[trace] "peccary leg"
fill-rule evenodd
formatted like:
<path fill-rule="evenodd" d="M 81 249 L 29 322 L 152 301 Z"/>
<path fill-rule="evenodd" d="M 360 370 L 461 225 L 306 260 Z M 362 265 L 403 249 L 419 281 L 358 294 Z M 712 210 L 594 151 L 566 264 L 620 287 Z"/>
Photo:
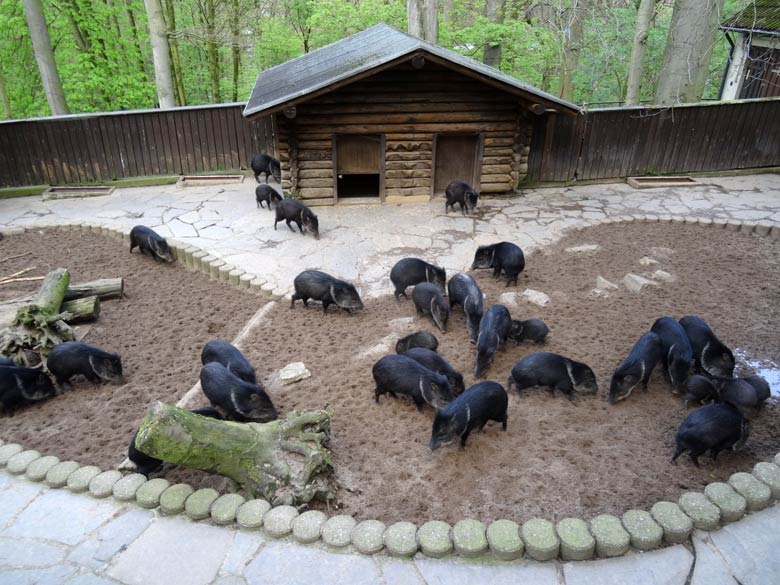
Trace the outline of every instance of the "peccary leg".
<path fill-rule="evenodd" d="M 464 432 L 464 433 L 461 437 L 460 445 L 461 449 L 465 448 L 466 442 L 470 433 L 470 431 L 468 430 Z"/>
<path fill-rule="evenodd" d="M 277 224 L 279 220 L 277 218 L 274 223 L 274 230 L 278 229 L 277 228 Z"/>
<path fill-rule="evenodd" d="M 294 230 L 291 225 L 291 220 L 287 219 L 286 222 L 287 225 L 290 230 L 294 232 Z"/>
<path fill-rule="evenodd" d="M 505 413 L 502 422 L 502 430 L 505 431 L 507 430 L 507 423 L 508 417 L 507 413 Z"/>

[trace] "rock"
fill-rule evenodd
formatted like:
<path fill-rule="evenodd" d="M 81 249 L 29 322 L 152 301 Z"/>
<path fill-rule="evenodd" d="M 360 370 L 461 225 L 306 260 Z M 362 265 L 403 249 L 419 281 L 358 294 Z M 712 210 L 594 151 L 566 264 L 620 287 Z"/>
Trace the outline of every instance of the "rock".
<path fill-rule="evenodd" d="M 577 246 L 566 248 L 565 251 L 571 253 L 590 253 L 595 252 L 601 249 L 601 246 L 594 244 L 585 244 Z"/>
<path fill-rule="evenodd" d="M 135 499 L 137 492 L 142 485 L 147 482 L 147 478 L 143 474 L 134 473 L 123 477 L 113 485 L 112 492 L 114 498 L 120 501 L 129 501 Z"/>
<path fill-rule="evenodd" d="M 55 456 L 44 456 L 34 461 L 28 465 L 25 473 L 26 477 L 32 481 L 43 481 L 51 469 L 60 462 L 59 458 Z"/>
<path fill-rule="evenodd" d="M 138 488 L 135 494 L 136 502 L 140 507 L 150 509 L 159 506 L 162 494 L 170 485 L 169 481 L 163 478 L 155 478 L 148 481 Z"/>
<path fill-rule="evenodd" d="M 522 297 L 526 300 L 539 306 L 543 307 L 549 304 L 551 298 L 546 294 L 542 292 L 529 289 L 525 289 L 522 294 Z"/>
<path fill-rule="evenodd" d="M 160 509 L 165 514 L 172 515 L 181 513 L 185 507 L 185 503 L 189 496 L 194 492 L 194 488 L 187 484 L 176 484 L 164 490 L 160 497 Z"/>
<path fill-rule="evenodd" d="M 210 512 L 211 518 L 217 525 L 228 525 L 233 523 L 236 519 L 237 512 L 239 508 L 245 501 L 244 497 L 235 493 L 229 493 L 222 495 L 213 502 Z"/>
<path fill-rule="evenodd" d="M 9 443 L 1 446 L 0 449 L 0 467 L 7 465 L 8 461 L 15 455 L 23 451 L 24 450 L 22 446 L 18 444 L 14 443 Z"/>
<path fill-rule="evenodd" d="M 46 474 L 45 482 L 49 487 L 58 488 L 64 487 L 68 481 L 68 477 L 80 467 L 79 463 L 75 461 L 64 461 L 53 466 Z"/>
<path fill-rule="evenodd" d="M 108 470 L 97 475 L 89 482 L 89 490 L 92 496 L 96 498 L 103 498 L 111 495 L 115 484 L 122 478 L 121 472 L 114 470 Z"/>
<path fill-rule="evenodd" d="M 596 279 L 596 289 L 603 290 L 617 290 L 619 287 L 615 284 L 599 275 Z"/>
<path fill-rule="evenodd" d="M 517 292 L 507 292 L 503 293 L 499 296 L 498 303 L 502 304 L 511 309 L 515 309 L 518 308 L 518 304 L 517 300 L 518 294 Z"/>
<path fill-rule="evenodd" d="M 87 490 L 92 479 L 101 473 L 100 467 L 92 466 L 84 466 L 72 472 L 67 479 L 67 488 L 72 492 L 79 493 Z"/>
<path fill-rule="evenodd" d="M 646 286 L 657 286 L 658 283 L 635 274 L 630 273 L 624 276 L 623 282 L 627 289 L 633 292 L 639 292 Z"/>
<path fill-rule="evenodd" d="M 311 377 L 311 373 L 302 362 L 294 362 L 287 365 L 279 371 L 279 378 L 282 384 L 290 384 Z"/>
<path fill-rule="evenodd" d="M 210 517 L 210 509 L 215 500 L 219 497 L 219 493 L 215 490 L 210 488 L 204 488 L 198 490 L 191 494 L 185 501 L 184 510 L 187 516 L 194 520 L 200 520 Z"/>
<path fill-rule="evenodd" d="M 656 281 L 667 283 L 671 283 L 676 281 L 677 277 L 665 271 L 661 270 L 657 270 L 651 274 L 651 278 Z"/>
<path fill-rule="evenodd" d="M 412 317 L 404 317 L 390 320 L 388 324 L 393 331 L 399 331 L 407 329 L 409 327 L 413 326 L 415 319 Z"/>
<path fill-rule="evenodd" d="M 640 259 L 639 262 L 642 266 L 648 266 L 655 265 L 659 264 L 659 261 L 653 258 L 645 256 Z"/>
<path fill-rule="evenodd" d="M 652 256 L 662 261 L 666 261 L 670 259 L 673 254 L 675 253 L 673 249 L 665 247 L 652 247 L 650 250 Z"/>
<path fill-rule="evenodd" d="M 28 451 L 23 451 L 16 454 L 9 459 L 7 463 L 7 470 L 8 472 L 16 475 L 24 473 L 30 464 L 41 458 L 41 454 L 36 450 L 26 450 Z"/>

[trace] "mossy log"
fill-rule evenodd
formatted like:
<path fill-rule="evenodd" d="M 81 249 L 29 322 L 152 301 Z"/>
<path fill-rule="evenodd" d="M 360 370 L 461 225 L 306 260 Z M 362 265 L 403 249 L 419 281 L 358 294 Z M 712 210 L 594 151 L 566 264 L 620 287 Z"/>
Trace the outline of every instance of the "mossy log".
<path fill-rule="evenodd" d="M 99 317 L 101 309 L 100 300 L 99 296 L 88 296 L 63 302 L 61 306 L 61 311 L 70 315 L 66 320 L 69 324 L 94 321 Z"/>
<path fill-rule="evenodd" d="M 300 507 L 315 499 L 330 501 L 335 498 L 331 485 L 332 458 L 327 446 L 329 439 L 332 411 L 328 409 L 290 413 L 285 418 L 267 423 L 241 423 L 211 419 L 171 405 L 156 402 L 141 422 L 135 445 L 143 453 L 170 463 L 191 467 L 231 478 L 254 497 L 261 497 L 276 505 L 286 504 Z"/>
<path fill-rule="evenodd" d="M 69 300 L 92 296 L 97 296 L 102 300 L 113 298 L 122 298 L 124 283 L 123 278 L 118 278 L 112 278 L 100 279 L 83 283 L 75 284 L 70 285 L 65 293 L 64 300 Z"/>

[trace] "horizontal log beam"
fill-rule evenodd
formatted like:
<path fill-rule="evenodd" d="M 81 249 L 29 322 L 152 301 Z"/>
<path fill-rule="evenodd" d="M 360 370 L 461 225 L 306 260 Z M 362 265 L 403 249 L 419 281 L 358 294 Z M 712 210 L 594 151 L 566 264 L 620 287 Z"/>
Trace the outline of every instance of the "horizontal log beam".
<path fill-rule="evenodd" d="M 388 161 L 386 164 L 386 170 L 426 170 L 430 171 L 432 168 L 432 162 L 430 160 L 426 161 L 411 162 L 403 161 Z"/>
<path fill-rule="evenodd" d="M 515 123 L 515 117 L 512 112 L 500 111 L 453 111 L 451 107 L 449 110 L 441 112 L 425 112 L 417 113 L 411 112 L 397 113 L 376 113 L 340 114 L 319 116 L 315 115 L 300 116 L 298 122 L 300 126 L 333 126 L 359 124 L 425 124 L 461 122 L 474 123 L 478 122 Z"/>
<path fill-rule="evenodd" d="M 332 188 L 333 182 L 333 178 L 321 179 L 314 179 L 308 178 L 306 179 L 299 177 L 299 189 L 320 188 Z"/>
<path fill-rule="evenodd" d="M 431 183 L 430 178 L 414 178 L 410 179 L 386 179 L 385 183 L 386 189 L 403 188 L 420 188 L 425 187 L 430 189 Z"/>
<path fill-rule="evenodd" d="M 328 169 L 302 169 L 298 171 L 299 180 L 310 179 L 322 179 L 327 178 L 333 180 L 333 172 L 330 168 Z"/>
<path fill-rule="evenodd" d="M 430 195 L 430 188 L 418 187 L 413 188 L 398 188 L 386 189 L 386 197 L 424 196 Z"/>
<path fill-rule="evenodd" d="M 430 170 L 426 169 L 427 170 L 387 170 L 385 174 L 386 179 L 397 179 L 426 178 L 430 178 L 431 174 Z"/>
<path fill-rule="evenodd" d="M 299 193 L 300 197 L 304 199 L 333 197 L 333 188 L 300 188 Z"/>
<path fill-rule="evenodd" d="M 299 108 L 299 123 L 313 116 L 354 114 L 417 114 L 451 112 L 455 110 L 459 112 L 508 112 L 513 116 L 518 108 L 517 103 L 507 102 L 493 102 L 488 105 L 481 102 L 429 102 L 425 101 L 400 103 L 393 102 L 377 103 L 373 100 L 370 102 L 361 104 L 347 103 L 323 105 L 313 102 Z"/>

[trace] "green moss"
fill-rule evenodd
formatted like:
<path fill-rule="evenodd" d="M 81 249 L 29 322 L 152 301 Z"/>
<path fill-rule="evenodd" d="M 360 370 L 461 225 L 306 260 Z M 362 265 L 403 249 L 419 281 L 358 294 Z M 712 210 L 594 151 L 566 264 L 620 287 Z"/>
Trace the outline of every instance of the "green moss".
<path fill-rule="evenodd" d="M 13 187 L 0 189 L 0 199 L 4 199 L 20 197 L 33 196 L 41 195 L 50 186 L 46 185 L 34 185 L 36 186 Z"/>

